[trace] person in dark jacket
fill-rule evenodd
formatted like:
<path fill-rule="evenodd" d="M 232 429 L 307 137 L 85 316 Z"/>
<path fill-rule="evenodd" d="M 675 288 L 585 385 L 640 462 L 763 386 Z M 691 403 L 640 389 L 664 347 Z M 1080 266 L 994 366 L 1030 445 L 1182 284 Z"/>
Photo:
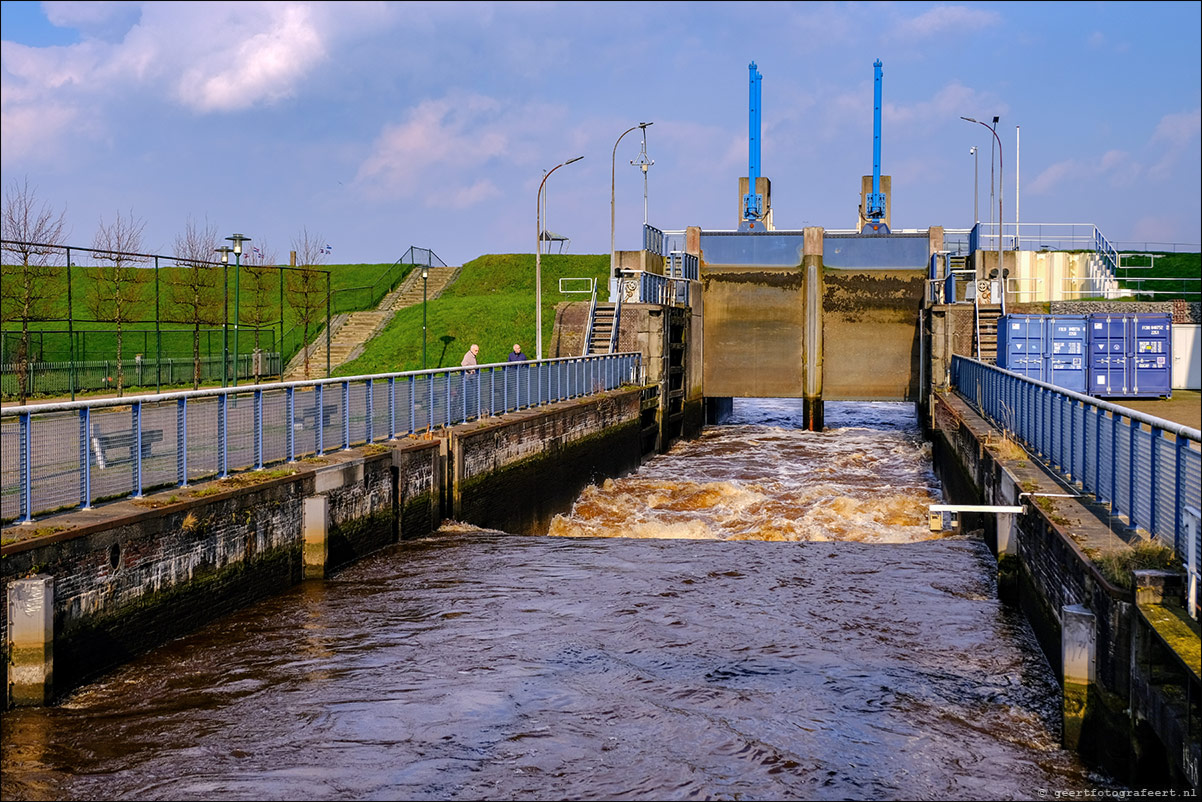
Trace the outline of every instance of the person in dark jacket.
<path fill-rule="evenodd" d="M 509 353 L 508 358 L 508 362 L 516 362 L 527 361 L 528 357 L 523 353 L 520 344 L 515 343 L 512 352 Z"/>

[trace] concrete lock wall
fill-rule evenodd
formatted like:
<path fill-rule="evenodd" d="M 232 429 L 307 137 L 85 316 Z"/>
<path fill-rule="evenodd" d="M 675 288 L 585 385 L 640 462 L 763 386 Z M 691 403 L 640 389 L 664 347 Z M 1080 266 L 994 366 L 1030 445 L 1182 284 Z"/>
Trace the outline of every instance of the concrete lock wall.
<path fill-rule="evenodd" d="M 7 667 L 6 704 L 44 704 L 138 654 L 308 578 L 317 578 L 401 539 L 430 534 L 449 512 L 467 523 L 532 533 L 569 507 L 585 484 L 629 471 L 640 464 L 640 387 L 458 426 L 437 439 L 410 438 L 325 455 L 319 462 L 292 463 L 288 476 L 277 471 L 233 475 L 224 481 L 166 492 L 57 518 L 54 533 L 11 542 L 1 548 L 0 577 L 8 602 L 2 609 Z"/>
<path fill-rule="evenodd" d="M 998 556 L 998 589 L 1003 600 L 1021 607 L 1062 686 L 1063 745 L 1079 752 L 1086 761 L 1130 782 L 1165 782 L 1170 776 L 1195 785 L 1198 743 L 1173 715 L 1148 716 L 1140 711 L 1170 709 L 1196 690 L 1184 672 L 1177 686 L 1161 671 L 1155 680 L 1135 670 L 1147 663 L 1149 650 L 1138 644 L 1154 636 L 1141 623 L 1134 590 L 1116 586 L 1103 575 L 1089 555 L 1127 547 L 1100 515 L 1077 498 L 1065 498 L 1063 486 L 1033 462 L 1002 457 L 999 435 L 957 396 L 942 393 L 932 397 L 928 421 L 937 469 L 949 503 L 1025 507 L 1023 514 L 1011 516 L 1003 529 L 994 515 L 962 515 L 962 529 L 980 529 Z M 1161 763 L 1147 757 L 1158 752 Z"/>

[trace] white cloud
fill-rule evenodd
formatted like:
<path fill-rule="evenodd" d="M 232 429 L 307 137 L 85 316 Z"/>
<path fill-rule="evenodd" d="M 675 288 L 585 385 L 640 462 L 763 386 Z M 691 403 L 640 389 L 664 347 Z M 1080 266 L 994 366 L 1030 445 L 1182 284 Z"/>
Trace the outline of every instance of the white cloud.
<path fill-rule="evenodd" d="M 1158 243 L 1165 242 L 1174 242 L 1179 236 L 1181 231 L 1187 227 L 1177 214 L 1157 217 L 1143 217 L 1136 221 L 1132 229 L 1132 239 Z"/>
<path fill-rule="evenodd" d="M 1149 170 L 1149 175 L 1158 179 L 1172 178 L 1182 166 L 1183 158 L 1192 156 L 1195 160 L 1191 170 L 1197 175 L 1198 140 L 1202 134 L 1202 108 L 1196 108 L 1188 112 L 1164 115 L 1158 124 L 1149 142 L 1149 148 L 1156 150 L 1156 162 Z"/>
<path fill-rule="evenodd" d="M 1095 160 L 1068 159 L 1058 162 L 1046 168 L 1032 181 L 1024 186 L 1024 191 L 1034 195 L 1050 195 L 1064 183 L 1069 182 L 1076 185 L 1072 191 L 1085 192 L 1084 184 L 1101 179 L 1111 186 L 1128 187 L 1138 181 L 1145 171 L 1143 166 L 1126 151 L 1110 150 Z"/>
<path fill-rule="evenodd" d="M 1046 168 L 1032 181 L 1023 188 L 1032 195 L 1043 195 L 1050 194 L 1067 178 L 1077 175 L 1081 172 L 1081 167 L 1077 161 L 1069 159 L 1055 163 Z"/>
<path fill-rule="evenodd" d="M 424 189 L 424 182 L 453 183 L 464 178 L 463 172 L 496 160 L 518 165 L 527 161 L 539 137 L 561 130 L 562 111 L 551 107 L 509 104 L 484 95 L 456 93 L 439 99 L 423 101 L 409 112 L 404 122 L 384 128 L 373 145 L 371 154 L 361 163 L 356 181 L 390 195 L 413 195 Z M 459 195 L 461 202 L 477 202 L 488 196 L 487 187 L 478 182 Z"/>
<path fill-rule="evenodd" d="M 197 63 L 186 69 L 176 84 L 177 95 L 183 103 L 200 111 L 228 111 L 248 108 L 264 101 L 274 101 L 291 96 L 302 79 L 327 58 L 327 51 L 310 7 L 296 4 L 278 5 L 271 4 L 260 8 L 264 12 L 231 28 L 235 33 L 228 44 L 198 58 Z M 247 36 L 247 22 L 255 23 L 249 29 L 258 31 Z M 244 38 L 237 38 L 237 33 L 242 33 Z M 219 36 L 216 41 L 225 44 Z"/>
<path fill-rule="evenodd" d="M 42 9 L 49 22 L 57 27 L 77 29 L 84 37 L 119 42 L 141 15 L 143 2 L 97 2 L 73 0 L 56 2 L 42 2 Z"/>
<path fill-rule="evenodd" d="M 910 41 L 917 39 L 926 39 L 952 33 L 960 35 L 997 24 L 1002 19 L 998 13 L 964 6 L 955 5 L 935 7 L 916 17 L 904 20 L 893 29 L 890 37 Z"/>
<path fill-rule="evenodd" d="M 496 197 L 501 196 L 501 192 L 490 179 L 481 179 L 469 186 L 429 195 L 427 199 L 427 205 L 436 208 L 448 208 L 458 210 L 466 209 Z"/>
<path fill-rule="evenodd" d="M 958 82 L 954 81 L 939 89 L 930 99 L 909 105 L 885 103 L 882 109 L 883 124 L 895 125 L 906 131 L 928 131 L 941 126 L 950 120 L 965 125 L 959 118 L 963 116 L 973 116 L 977 109 L 986 108 L 1002 116 L 1008 111 L 1008 107 L 1001 103 L 993 96 L 964 86 Z"/>

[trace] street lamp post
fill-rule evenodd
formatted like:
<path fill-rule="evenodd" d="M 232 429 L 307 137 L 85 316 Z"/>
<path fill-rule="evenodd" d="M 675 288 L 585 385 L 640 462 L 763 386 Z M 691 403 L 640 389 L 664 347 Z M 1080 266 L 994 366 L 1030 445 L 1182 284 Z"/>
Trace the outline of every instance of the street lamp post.
<path fill-rule="evenodd" d="M 422 308 L 423 314 L 423 337 L 422 368 L 424 371 L 427 367 L 427 288 L 428 276 L 428 266 L 423 266 L 421 275 L 423 282 L 423 304 Z"/>
<path fill-rule="evenodd" d="M 233 367 L 233 385 L 237 387 L 238 381 L 239 341 L 238 336 L 240 316 L 240 258 L 243 251 L 242 243 L 252 241 L 239 232 L 225 239 L 234 243 L 232 249 L 236 260 L 235 283 L 235 307 L 233 348 L 234 352 Z"/>
<path fill-rule="evenodd" d="M 615 189 L 616 167 L 616 152 L 618 145 L 623 137 L 634 130 L 642 128 L 645 136 L 645 129 L 654 122 L 645 122 L 630 128 L 620 135 L 614 145 L 611 167 L 611 278 L 616 277 L 615 223 Z"/>
<path fill-rule="evenodd" d="M 963 120 L 981 125 L 987 128 L 993 136 L 996 143 L 998 154 L 998 212 L 997 275 L 1004 288 L 1005 280 L 1002 259 L 1003 204 L 1003 193 L 1002 189 L 1003 173 L 1003 163 L 1001 142 L 997 135 L 996 130 L 987 124 L 968 117 L 960 116 Z M 999 118 L 994 117 L 995 126 Z M 1004 306 L 1004 289 L 1003 290 L 1003 308 Z"/>
<path fill-rule="evenodd" d="M 978 203 L 979 197 L 978 182 L 979 168 L 978 147 L 973 145 L 970 149 L 970 155 L 974 155 L 974 225 L 980 221 L 979 214 L 979 208 Z"/>
<path fill-rule="evenodd" d="M 228 246 L 220 246 L 214 250 L 220 254 L 220 259 L 223 269 L 224 308 L 223 327 L 223 359 L 221 375 L 223 387 L 227 386 L 228 376 L 229 343 L 228 266 L 229 255 L 233 250 Z"/>
<path fill-rule="evenodd" d="M 584 157 L 578 156 L 562 163 L 551 169 L 543 178 L 536 197 L 536 319 L 535 323 L 536 329 L 536 360 L 542 360 L 541 297 L 541 252 L 542 230 L 541 204 L 543 188 L 551 174 L 562 167 L 580 160 Z"/>

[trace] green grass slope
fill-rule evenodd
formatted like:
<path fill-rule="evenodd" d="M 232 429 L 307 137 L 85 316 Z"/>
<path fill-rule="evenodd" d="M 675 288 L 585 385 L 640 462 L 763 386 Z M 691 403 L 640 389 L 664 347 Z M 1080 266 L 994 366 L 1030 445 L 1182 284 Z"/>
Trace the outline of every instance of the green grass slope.
<path fill-rule="evenodd" d="M 1202 253 L 1158 253 L 1154 261 L 1143 255 L 1130 255 L 1123 253 L 1123 267 L 1117 272 L 1121 286 L 1137 291 L 1137 297 L 1132 300 L 1159 301 L 1179 299 L 1196 302 L 1202 299 Z"/>
<path fill-rule="evenodd" d="M 427 368 L 458 366 L 466 350 L 475 342 L 480 348 L 479 363 L 504 362 L 516 342 L 531 359 L 535 357 L 535 254 L 484 255 L 464 265 L 458 279 L 440 297 L 427 303 Z M 421 303 L 398 312 L 386 328 L 368 344 L 362 356 L 335 369 L 335 375 L 349 376 L 422 369 L 422 307 Z M 543 346 L 545 356 L 551 342 L 556 304 L 566 301 L 588 301 L 588 295 L 560 293 L 559 278 L 595 278 L 605 298 L 610 255 L 550 255 L 541 257 Z M 584 282 L 573 282 L 573 288 L 579 288 Z"/>

